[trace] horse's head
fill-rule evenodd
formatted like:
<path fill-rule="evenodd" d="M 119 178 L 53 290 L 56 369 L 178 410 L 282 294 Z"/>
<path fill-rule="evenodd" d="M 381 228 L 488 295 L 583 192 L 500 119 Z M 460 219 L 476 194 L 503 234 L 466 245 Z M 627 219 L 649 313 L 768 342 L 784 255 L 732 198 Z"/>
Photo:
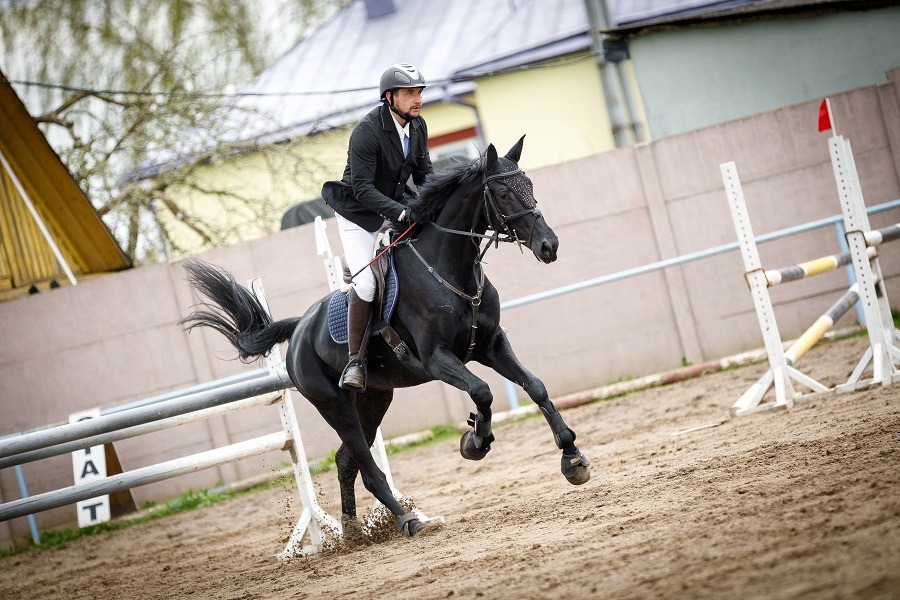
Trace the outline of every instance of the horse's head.
<path fill-rule="evenodd" d="M 557 257 L 558 239 L 541 214 L 534 196 L 532 182 L 518 167 L 524 140 L 523 135 L 504 157 L 499 157 L 493 144 L 489 145 L 486 151 L 483 175 L 485 194 L 486 210 L 491 227 L 499 233 L 505 233 L 527 246 L 534 254 L 537 259 L 547 263 L 555 261 Z"/>

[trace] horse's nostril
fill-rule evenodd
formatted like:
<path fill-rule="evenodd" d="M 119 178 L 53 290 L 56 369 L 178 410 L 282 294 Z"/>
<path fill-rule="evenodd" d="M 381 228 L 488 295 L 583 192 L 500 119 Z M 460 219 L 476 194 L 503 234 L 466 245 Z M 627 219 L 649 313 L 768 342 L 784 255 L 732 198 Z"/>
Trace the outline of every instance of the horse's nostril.
<path fill-rule="evenodd" d="M 556 257 L 556 249 L 557 245 L 545 241 L 542 244 L 541 250 L 542 252 L 542 256 L 546 258 L 553 259 Z"/>

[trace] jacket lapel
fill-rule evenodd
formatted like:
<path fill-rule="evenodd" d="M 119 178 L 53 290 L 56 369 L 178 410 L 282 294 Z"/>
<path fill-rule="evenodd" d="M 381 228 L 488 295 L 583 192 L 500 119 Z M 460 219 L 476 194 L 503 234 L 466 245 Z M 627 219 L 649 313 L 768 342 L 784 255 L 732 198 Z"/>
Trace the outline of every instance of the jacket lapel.
<path fill-rule="evenodd" d="M 390 109 L 385 103 L 381 112 L 383 129 L 383 133 L 391 142 L 393 146 L 397 151 L 401 160 L 403 160 L 402 146 L 395 122 L 390 112 Z"/>

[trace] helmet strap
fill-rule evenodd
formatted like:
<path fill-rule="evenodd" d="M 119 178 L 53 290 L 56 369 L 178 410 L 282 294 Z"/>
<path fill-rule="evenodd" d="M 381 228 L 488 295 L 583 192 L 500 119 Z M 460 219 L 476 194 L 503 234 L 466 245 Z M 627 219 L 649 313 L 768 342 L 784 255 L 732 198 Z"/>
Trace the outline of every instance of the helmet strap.
<path fill-rule="evenodd" d="M 391 93 L 390 100 L 385 99 L 389 106 L 390 110 L 396 114 L 406 122 L 411 122 L 414 118 L 409 112 L 404 113 L 397 108 L 394 103 L 394 89 L 390 90 L 387 90 Z"/>

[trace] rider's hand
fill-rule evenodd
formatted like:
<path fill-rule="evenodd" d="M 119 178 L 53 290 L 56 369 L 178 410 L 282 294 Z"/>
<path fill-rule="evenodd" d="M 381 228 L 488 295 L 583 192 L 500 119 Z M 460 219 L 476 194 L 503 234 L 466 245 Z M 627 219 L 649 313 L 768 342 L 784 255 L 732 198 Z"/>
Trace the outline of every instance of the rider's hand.
<path fill-rule="evenodd" d="M 409 208 L 407 216 L 410 223 L 415 222 L 422 224 L 426 223 L 427 219 L 422 215 L 410 209 Z"/>
<path fill-rule="evenodd" d="M 402 225 L 407 223 L 411 224 L 414 222 L 424 223 L 425 222 L 419 214 L 407 208 L 403 210 L 394 222 L 394 223 L 398 225 Z"/>

